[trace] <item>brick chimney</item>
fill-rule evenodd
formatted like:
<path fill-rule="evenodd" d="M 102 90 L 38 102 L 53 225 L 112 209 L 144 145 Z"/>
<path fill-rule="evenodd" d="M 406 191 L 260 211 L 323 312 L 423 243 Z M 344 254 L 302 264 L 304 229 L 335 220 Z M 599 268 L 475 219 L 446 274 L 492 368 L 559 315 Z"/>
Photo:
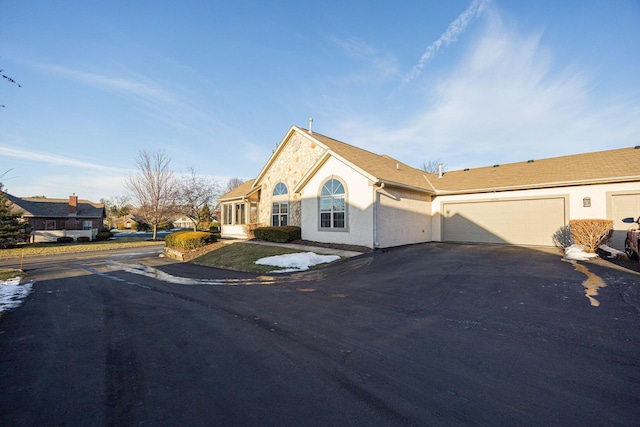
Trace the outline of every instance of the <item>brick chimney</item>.
<path fill-rule="evenodd" d="M 69 213 L 71 214 L 75 214 L 77 213 L 77 209 L 78 197 L 74 194 L 70 196 L 69 197 Z"/>

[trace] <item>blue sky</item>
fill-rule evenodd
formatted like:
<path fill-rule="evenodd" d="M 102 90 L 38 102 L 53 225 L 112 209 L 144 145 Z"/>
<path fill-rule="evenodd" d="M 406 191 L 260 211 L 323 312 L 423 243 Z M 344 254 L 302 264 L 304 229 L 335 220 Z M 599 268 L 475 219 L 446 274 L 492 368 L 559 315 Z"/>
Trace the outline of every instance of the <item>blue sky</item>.
<path fill-rule="evenodd" d="M 135 171 L 134 157 L 140 149 L 165 150 L 176 173 L 191 169 L 224 183 L 231 177 L 254 178 L 292 124 L 306 127 L 311 116 L 317 132 L 418 167 L 425 161 L 440 159 L 451 170 L 640 145 L 640 1 L 602 0 L 528 1 L 511 0 L 387 1 L 62 1 L 0 0 L 0 67 L 22 87 L 0 80 L 0 151 L 0 173 L 8 171 L 1 180 L 9 192 L 17 196 L 66 197 L 72 193 L 96 201 L 124 195 L 123 179 Z"/>

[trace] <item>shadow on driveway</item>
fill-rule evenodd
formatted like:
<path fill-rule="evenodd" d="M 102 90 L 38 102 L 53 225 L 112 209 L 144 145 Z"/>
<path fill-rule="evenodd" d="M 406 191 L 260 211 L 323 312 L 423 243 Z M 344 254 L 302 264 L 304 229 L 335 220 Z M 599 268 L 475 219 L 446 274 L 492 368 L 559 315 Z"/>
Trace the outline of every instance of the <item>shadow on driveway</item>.
<path fill-rule="evenodd" d="M 52 422 L 70 425 L 401 425 L 465 426 L 470 425 L 636 425 L 640 415 L 640 313 L 638 299 L 639 275 L 604 261 L 569 263 L 555 250 L 516 247 L 430 243 L 364 254 L 320 269 L 259 280 L 258 276 L 152 258 L 131 260 L 128 266 L 78 260 L 68 265 L 74 274 L 45 276 L 34 285 L 34 291 L 21 308 L 5 316 L 0 323 L 0 386 L 2 392 L 2 420 L 8 425 L 35 425 Z M 137 263 L 161 270 L 165 274 L 199 280 L 169 283 L 144 273 Z M 587 295 L 586 276 L 576 265 L 604 282 L 595 295 Z M 219 285 L 233 279 L 242 279 L 243 285 Z"/>

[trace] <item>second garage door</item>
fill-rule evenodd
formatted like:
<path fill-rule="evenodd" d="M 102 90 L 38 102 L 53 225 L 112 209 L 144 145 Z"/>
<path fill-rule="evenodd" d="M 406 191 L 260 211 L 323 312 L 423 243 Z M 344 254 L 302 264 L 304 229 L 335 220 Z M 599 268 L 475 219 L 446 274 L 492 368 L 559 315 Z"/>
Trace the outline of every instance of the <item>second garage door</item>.
<path fill-rule="evenodd" d="M 611 206 L 611 217 L 614 222 L 614 231 L 611 239 L 609 245 L 620 250 L 624 250 L 624 241 L 626 234 L 626 230 L 632 225 L 621 222 L 623 218 L 630 217 L 637 219 L 640 214 L 640 193 L 633 194 L 616 194 L 612 195 L 610 200 Z"/>
<path fill-rule="evenodd" d="M 560 229 L 567 224 L 566 218 L 565 197 L 468 202 L 453 202 L 443 203 L 443 240 L 454 242 L 496 243 L 553 246 L 553 235 Z"/>

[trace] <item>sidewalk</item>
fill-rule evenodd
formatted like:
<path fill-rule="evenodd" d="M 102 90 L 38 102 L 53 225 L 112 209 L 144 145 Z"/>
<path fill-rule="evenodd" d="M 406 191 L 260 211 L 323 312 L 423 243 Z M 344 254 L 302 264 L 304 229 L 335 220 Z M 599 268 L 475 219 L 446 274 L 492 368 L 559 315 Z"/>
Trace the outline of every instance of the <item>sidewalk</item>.
<path fill-rule="evenodd" d="M 344 250 L 320 247 L 315 246 L 305 245 L 286 243 L 278 243 L 262 241 L 250 240 L 237 240 L 237 242 L 272 246 L 285 247 L 307 252 L 313 252 L 318 254 L 327 255 L 337 255 L 343 258 L 347 258 L 362 255 L 362 252 Z"/>

